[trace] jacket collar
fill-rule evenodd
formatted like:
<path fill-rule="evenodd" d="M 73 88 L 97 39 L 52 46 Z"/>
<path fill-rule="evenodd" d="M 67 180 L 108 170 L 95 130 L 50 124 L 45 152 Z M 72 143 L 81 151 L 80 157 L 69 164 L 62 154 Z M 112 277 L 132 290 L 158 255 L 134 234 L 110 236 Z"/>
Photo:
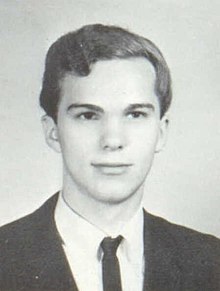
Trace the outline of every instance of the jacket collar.
<path fill-rule="evenodd" d="M 33 217 L 34 221 L 37 220 L 34 224 L 35 226 L 35 231 L 33 231 L 34 236 L 33 240 L 37 241 L 38 251 L 35 256 L 34 261 L 35 268 L 35 272 L 34 277 L 38 279 L 33 281 L 37 288 L 37 290 L 49 290 L 58 291 L 62 290 L 67 291 L 78 291 L 77 287 L 71 272 L 67 261 L 65 255 L 62 245 L 62 240 L 57 230 L 56 225 L 54 219 L 54 212 L 56 205 L 58 197 L 58 192 L 48 200 L 37 210 L 33 213 Z"/>
<path fill-rule="evenodd" d="M 180 269 L 176 260 L 178 249 L 176 244 L 170 232 L 166 222 L 162 219 L 154 216 L 145 211 L 144 216 L 144 246 L 145 264 L 144 291 L 153 291 L 178 290 L 178 285 L 180 273 Z M 41 283 L 45 290 L 52 290 L 56 291 L 61 290 L 76 291 L 78 290 L 66 259 L 64 251 L 62 247 L 62 240 L 57 230 L 54 219 L 54 212 L 59 194 L 57 193 L 49 199 L 42 207 L 37 210 L 34 214 L 39 219 L 38 226 L 38 231 L 35 232 L 37 236 L 36 239 L 41 240 L 40 247 L 35 263 L 41 271 L 38 275 Z"/>

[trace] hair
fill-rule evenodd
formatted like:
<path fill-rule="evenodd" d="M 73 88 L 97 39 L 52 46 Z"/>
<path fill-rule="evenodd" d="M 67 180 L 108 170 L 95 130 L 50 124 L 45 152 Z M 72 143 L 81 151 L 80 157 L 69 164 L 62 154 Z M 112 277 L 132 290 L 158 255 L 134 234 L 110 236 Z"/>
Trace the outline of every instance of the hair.
<path fill-rule="evenodd" d="M 148 60 L 153 66 L 156 74 L 155 87 L 155 92 L 159 100 L 160 108 L 160 116 L 162 117 L 168 109 L 170 105 L 172 97 L 171 80 L 169 69 L 162 54 L 155 44 L 149 40 L 119 27 L 113 26 L 107 26 L 99 24 L 85 26 L 75 31 L 65 34 L 52 44 L 48 51 L 46 58 L 42 89 L 40 95 L 40 104 L 47 114 L 53 118 L 56 123 L 57 119 L 57 114 L 60 96 L 61 86 L 61 81 L 67 73 L 72 73 L 75 75 L 84 77 L 89 75 L 92 69 L 92 64 L 102 60 L 122 59 L 126 59 L 134 57 L 142 57 Z"/>

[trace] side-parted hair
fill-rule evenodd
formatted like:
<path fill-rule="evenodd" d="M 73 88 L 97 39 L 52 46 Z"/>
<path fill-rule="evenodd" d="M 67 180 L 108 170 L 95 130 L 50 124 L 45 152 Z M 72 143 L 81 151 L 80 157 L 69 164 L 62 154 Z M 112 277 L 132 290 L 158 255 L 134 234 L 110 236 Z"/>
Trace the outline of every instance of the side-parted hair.
<path fill-rule="evenodd" d="M 46 114 L 52 117 L 56 123 L 61 87 L 61 82 L 67 72 L 75 75 L 84 77 L 89 75 L 92 69 L 91 65 L 101 60 L 122 59 L 126 59 L 134 57 L 142 57 L 147 59 L 154 67 L 156 75 L 155 88 L 155 92 L 159 100 L 160 108 L 160 116 L 162 117 L 168 109 L 170 105 L 172 97 L 171 80 L 169 69 L 163 56 L 159 49 L 149 40 L 119 27 L 113 26 L 107 26 L 98 24 L 84 26 L 80 29 L 64 35 L 51 45 L 46 56 L 45 69 L 42 88 L 40 96 L 40 105 L 45 110 Z"/>

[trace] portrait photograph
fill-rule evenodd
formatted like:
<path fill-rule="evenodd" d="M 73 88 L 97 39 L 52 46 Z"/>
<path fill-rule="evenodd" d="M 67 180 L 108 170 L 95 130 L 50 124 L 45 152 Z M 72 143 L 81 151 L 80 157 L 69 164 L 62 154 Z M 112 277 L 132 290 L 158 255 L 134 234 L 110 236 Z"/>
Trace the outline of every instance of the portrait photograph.
<path fill-rule="evenodd" d="M 220 81 L 220 5 L 218 1 L 133 0 L 122 1 L 116 0 L 40 0 L 1 0 L 0 5 L 0 65 L 0 202 L 0 291 L 220 291 Z"/>

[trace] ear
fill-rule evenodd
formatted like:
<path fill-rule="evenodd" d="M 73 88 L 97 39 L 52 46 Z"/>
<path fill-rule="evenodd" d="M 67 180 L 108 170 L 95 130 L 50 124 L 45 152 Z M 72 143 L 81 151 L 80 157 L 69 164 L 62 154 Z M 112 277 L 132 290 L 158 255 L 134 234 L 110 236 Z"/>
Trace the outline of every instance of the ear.
<path fill-rule="evenodd" d="M 158 139 L 156 147 L 155 152 L 156 153 L 160 152 L 164 147 L 166 143 L 168 132 L 169 123 L 169 119 L 168 114 L 165 114 L 160 120 L 159 130 Z"/>
<path fill-rule="evenodd" d="M 61 149 L 59 141 L 57 125 L 53 119 L 53 118 L 47 115 L 43 115 L 45 116 L 42 116 L 41 120 L 44 132 L 46 141 L 49 146 L 54 150 L 59 153 L 61 152 Z"/>

